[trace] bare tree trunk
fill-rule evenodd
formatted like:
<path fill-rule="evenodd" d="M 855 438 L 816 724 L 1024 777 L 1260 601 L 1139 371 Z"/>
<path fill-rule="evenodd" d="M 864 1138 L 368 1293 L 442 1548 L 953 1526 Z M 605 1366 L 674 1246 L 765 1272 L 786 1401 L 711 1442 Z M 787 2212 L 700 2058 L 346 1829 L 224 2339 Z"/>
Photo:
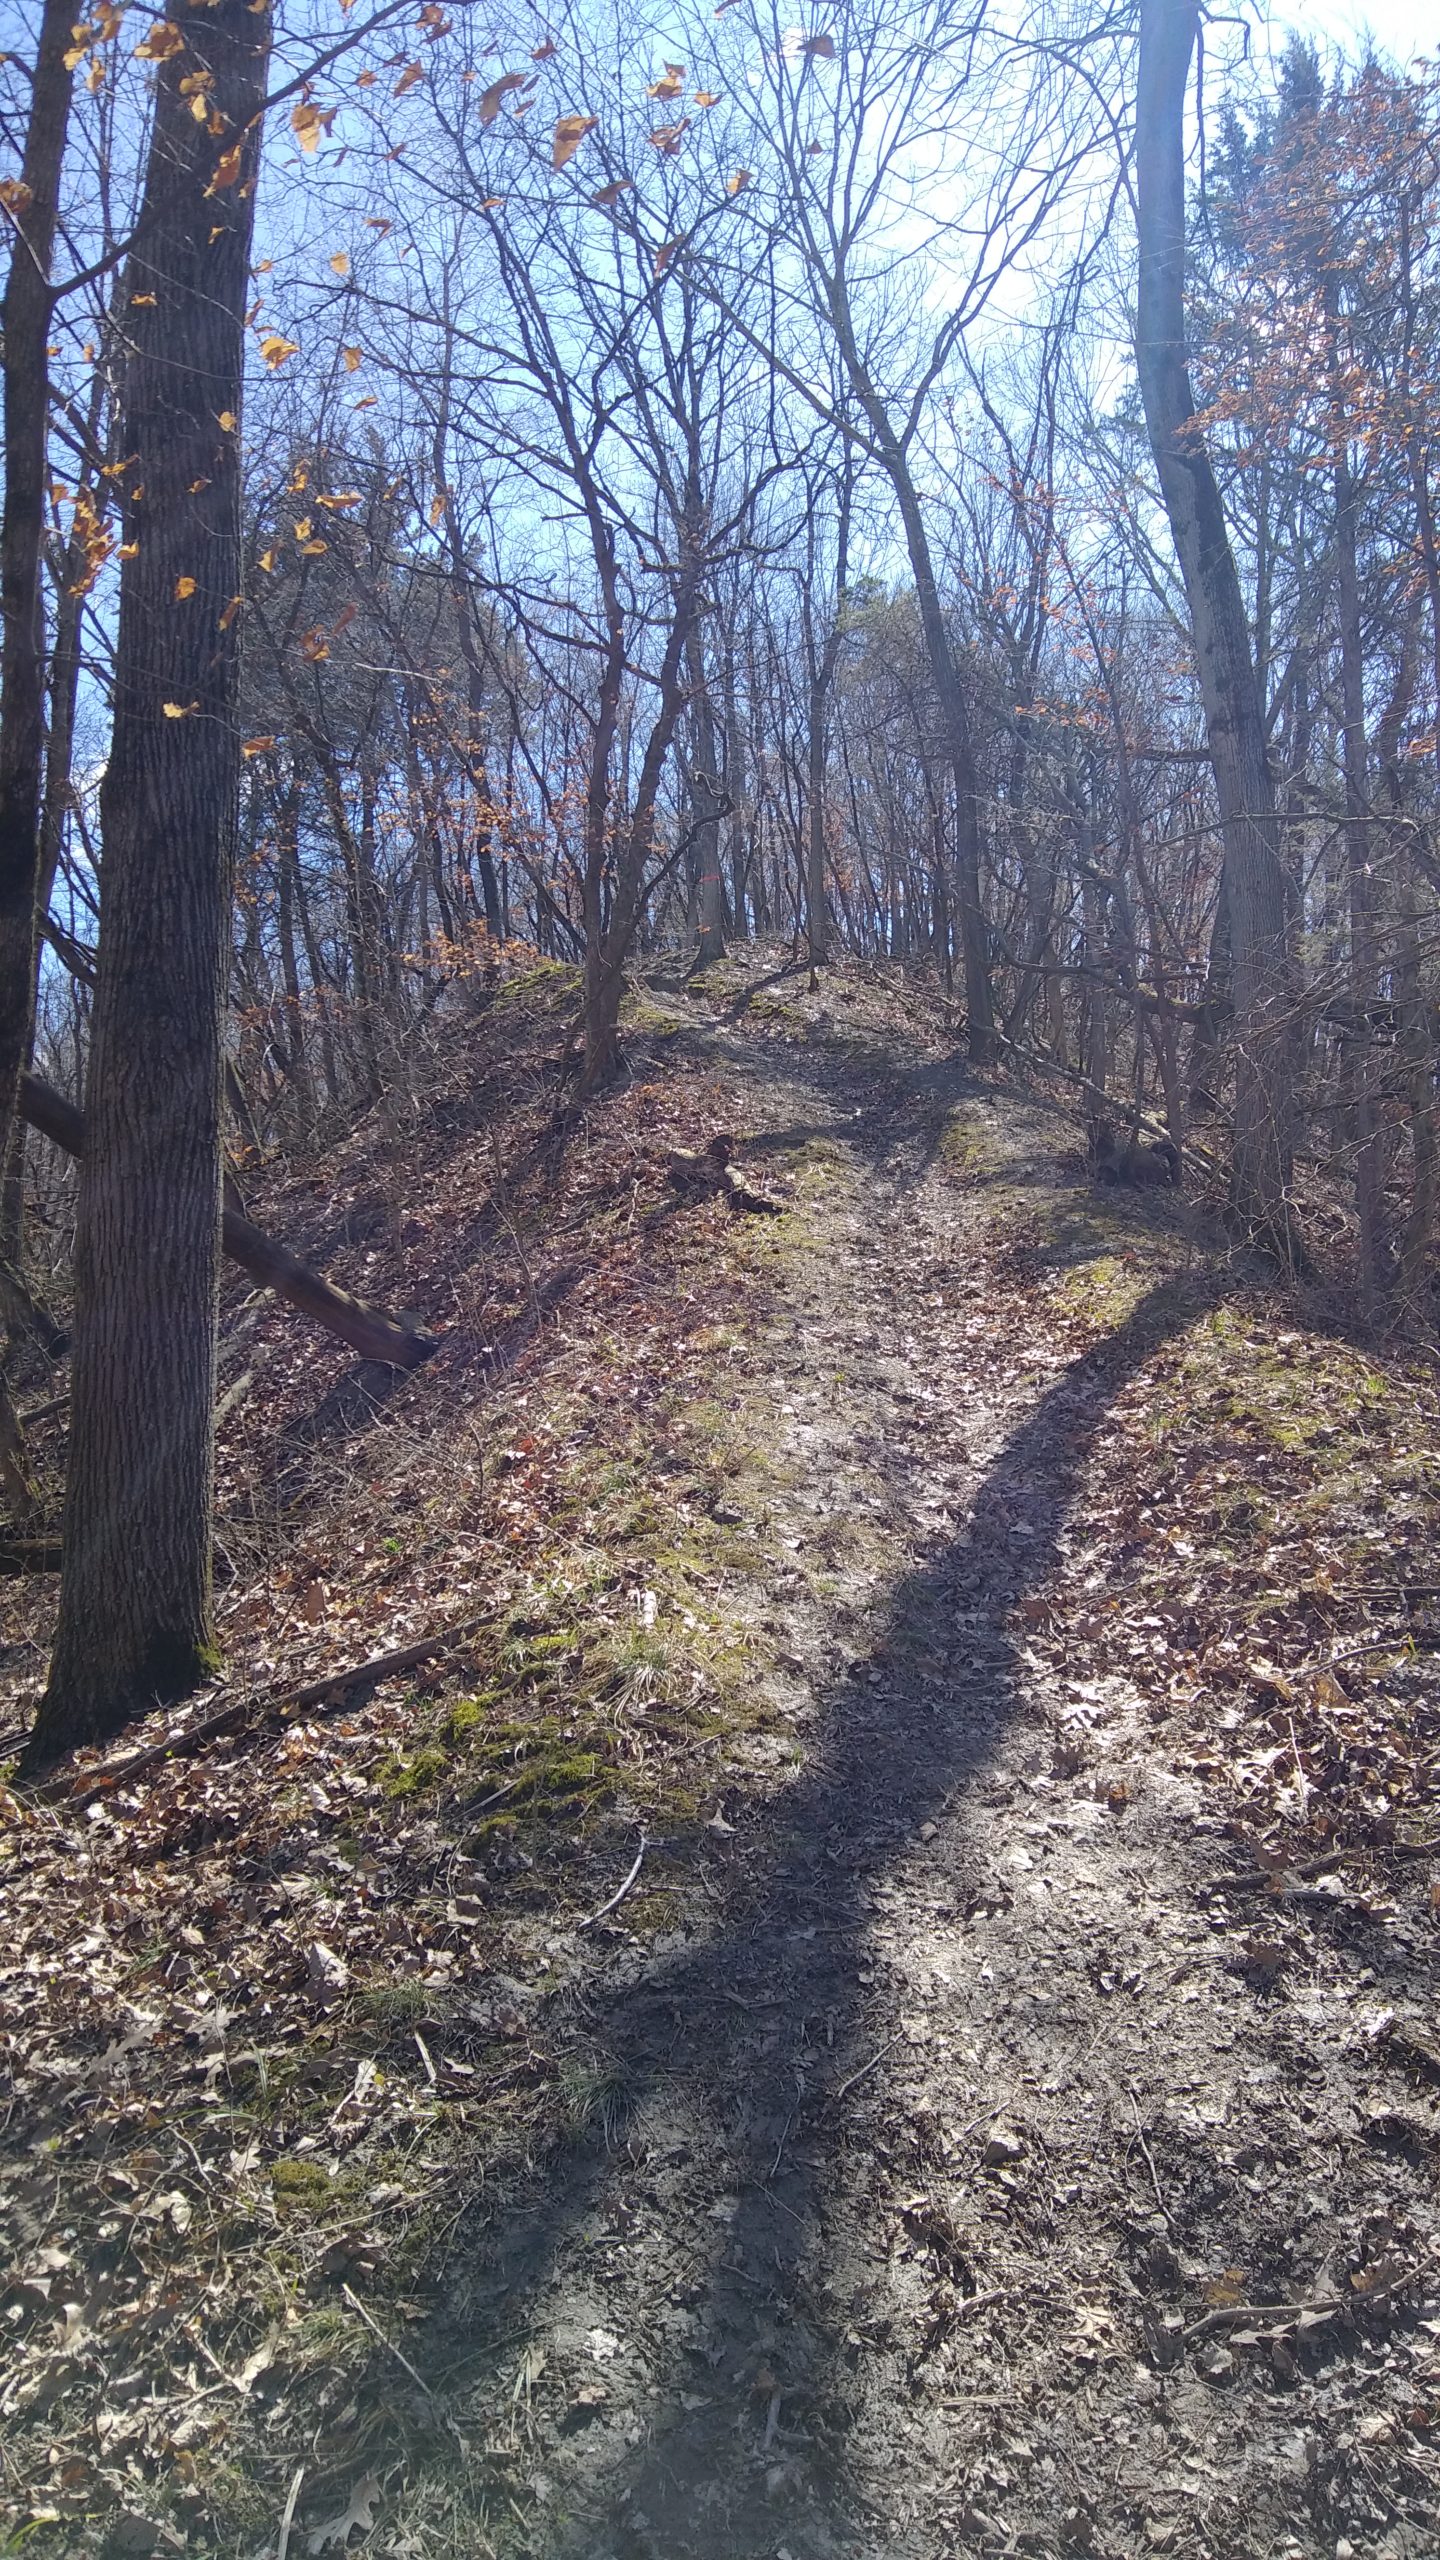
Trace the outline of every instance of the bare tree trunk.
<path fill-rule="evenodd" d="M 0 885 L 0 1169 L 18 1214 L 23 1142 L 15 1112 L 19 1080 L 29 1049 L 37 948 L 39 847 L 43 758 L 43 638 L 40 571 L 48 416 L 48 342 L 52 303 L 49 278 L 72 85 L 66 54 L 72 40 L 68 0 L 45 0 L 32 78 L 30 115 L 18 189 L 7 211 L 14 236 L 0 322 L 4 343 L 4 497 L 0 528 Z M 0 1378 L 0 1476 L 22 1517 L 34 1502 L 21 1431 L 6 1384 Z"/>
<path fill-rule="evenodd" d="M 1291 953 L 1292 904 L 1281 857 L 1274 787 L 1267 756 L 1262 703 L 1246 617 L 1219 491 L 1199 427 L 1186 354 L 1184 318 L 1185 241 L 1184 104 L 1201 0 L 1142 0 L 1136 146 L 1139 277 L 1136 358 L 1148 433 L 1186 591 L 1225 846 L 1225 885 L 1232 929 L 1237 1049 L 1233 1179 L 1234 1204 L 1250 1230 L 1279 1251 L 1291 1252 L 1292 1086 L 1296 1020 Z"/>
<path fill-rule="evenodd" d="M 724 898 L 720 859 L 720 819 L 723 797 L 718 775 L 716 730 L 705 675 L 703 646 L 698 628 L 692 627 L 687 643 L 692 743 L 691 798 L 694 849 L 692 857 L 692 924 L 697 936 L 695 967 L 702 970 L 725 953 Z"/>
<path fill-rule="evenodd" d="M 906 454 L 892 427 L 883 403 L 871 389 L 858 358 L 851 372 L 874 433 L 876 450 L 894 489 L 915 583 L 928 660 L 940 708 L 956 791 L 956 881 L 967 1012 L 969 1056 L 977 1063 L 988 1063 L 994 1052 L 994 1018 L 988 931 L 981 894 L 980 783 L 967 702 L 936 580 L 924 514 Z"/>
<path fill-rule="evenodd" d="M 734 646 L 728 638 L 725 647 L 723 696 L 724 717 L 725 785 L 730 807 L 727 829 L 727 848 L 732 926 L 736 938 L 748 942 L 751 933 L 749 896 L 751 815 L 748 803 L 746 741 L 737 709 Z"/>
<path fill-rule="evenodd" d="M 234 611 L 242 570 L 238 437 L 254 184 L 269 37 L 247 0 L 223 0 L 187 21 L 186 44 L 161 66 L 144 204 L 132 259 L 123 451 L 136 457 L 126 499 L 127 557 L 121 583 L 113 733 L 102 798 L 105 851 L 98 972 L 76 1250 L 77 1317 L 60 1614 L 47 1689 L 25 1759 L 30 1768 L 113 1732 L 158 1701 L 183 1695 L 215 1670 L 211 1561 L 217 1301 L 221 1243 L 224 1023 L 239 782 Z M 199 72 L 219 137 L 195 118 L 183 82 Z M 239 184 L 212 186 L 225 146 L 239 150 Z"/>
<path fill-rule="evenodd" d="M 693 545 L 687 544 L 674 602 L 674 616 L 657 680 L 659 704 L 646 746 L 629 824 L 616 851 L 614 892 L 603 932 L 586 939 L 584 1001 L 584 1057 L 580 1088 L 582 1098 L 588 1098 L 618 1063 L 618 1026 L 625 962 L 632 944 L 654 840 L 656 802 L 666 762 L 684 706 L 684 668 L 698 590 L 699 559 Z"/>
<path fill-rule="evenodd" d="M 1370 851 L 1363 657 L 1357 553 L 1358 496 L 1346 451 L 1343 411 L 1334 420 L 1337 591 L 1341 663 L 1346 874 L 1349 894 L 1349 976 L 1355 1016 L 1344 1045 L 1344 1079 L 1347 1090 L 1358 1224 L 1360 1296 L 1365 1315 L 1374 1321 L 1386 1294 L 1388 1257 L 1383 1214 L 1382 1154 L 1376 1090 L 1377 1064 L 1372 1010 L 1379 994 L 1379 970 Z"/>
<path fill-rule="evenodd" d="M 45 0 L 32 82 L 30 116 L 18 194 L 10 209 L 12 257 L 0 317 L 4 343 L 4 500 L 0 531 L 0 692 L 0 1079 L 0 1163 L 7 1158 L 29 1036 L 38 922 L 37 891 L 44 742 L 43 687 L 44 648 L 40 583 L 48 417 L 48 349 L 52 304 L 49 275 L 73 79 L 65 61 L 74 13 L 66 0 Z"/>
<path fill-rule="evenodd" d="M 295 932 L 299 869 L 298 836 L 301 791 L 297 778 L 290 777 L 276 812 L 277 932 L 280 953 L 289 1077 L 297 1099 L 300 1144 L 312 1143 L 316 1132 L 316 1115 Z"/>

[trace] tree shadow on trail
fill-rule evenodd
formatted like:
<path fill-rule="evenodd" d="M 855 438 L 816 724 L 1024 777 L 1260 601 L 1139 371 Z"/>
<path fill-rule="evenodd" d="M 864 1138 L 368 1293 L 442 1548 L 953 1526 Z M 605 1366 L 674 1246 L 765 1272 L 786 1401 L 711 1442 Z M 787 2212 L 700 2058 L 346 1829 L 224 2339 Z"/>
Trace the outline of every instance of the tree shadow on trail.
<path fill-rule="evenodd" d="M 1134 1372 L 1220 1292 L 1171 1282 L 1150 1292 L 1116 1333 L 1068 1367 L 999 1451 L 976 1492 L 966 1535 L 946 1542 L 895 1587 L 882 1639 L 826 1699 L 810 1762 L 786 1794 L 720 1846 L 697 1834 L 694 1855 L 709 1858 L 715 1923 L 679 1951 L 626 1948 L 627 1981 L 593 1993 L 577 2037 L 598 2087 L 623 2094 L 630 2141 L 574 2143 L 513 2183 L 489 2182 L 486 2226 L 461 2235 L 426 2351 L 434 2368 L 469 2364 L 486 2407 L 521 2338 L 544 2345 L 550 2363 L 534 2400 L 551 2500 L 536 2511 L 533 2548 L 554 2560 L 762 2560 L 783 2546 L 795 2560 L 874 2551 L 876 2506 L 846 2452 L 859 2384 L 853 2363 L 855 2269 L 830 2258 L 847 2146 L 847 2092 L 889 2037 L 866 1948 L 872 1896 L 933 1817 L 960 1814 L 927 1851 L 929 1890 L 952 1880 L 962 1907 L 973 1850 L 963 1819 L 965 1793 L 1000 1758 L 1008 1730 L 1026 1714 L 1017 1612 L 1046 1582 L 1098 1428 Z M 962 1650 L 965 1664 L 940 1688 L 905 1678 L 904 1653 L 916 1644 L 943 1662 Z"/>

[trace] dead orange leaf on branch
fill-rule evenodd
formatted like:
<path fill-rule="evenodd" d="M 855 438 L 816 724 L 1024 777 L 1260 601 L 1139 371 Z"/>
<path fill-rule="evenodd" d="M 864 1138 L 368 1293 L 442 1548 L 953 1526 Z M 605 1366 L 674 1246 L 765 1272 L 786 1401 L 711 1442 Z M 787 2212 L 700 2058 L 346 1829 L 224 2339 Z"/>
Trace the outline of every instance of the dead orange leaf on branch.
<path fill-rule="evenodd" d="M 564 168 L 575 155 L 586 135 L 596 128 L 598 117 L 573 114 L 558 119 L 554 132 L 551 164 L 557 170 Z"/>
<path fill-rule="evenodd" d="M 261 342 L 259 350 L 268 369 L 275 370 L 298 351 L 298 342 L 294 342 L 277 333 L 268 335 Z"/>
<path fill-rule="evenodd" d="M 310 154 L 315 152 L 322 138 L 328 135 L 335 119 L 337 109 L 322 110 L 311 102 L 300 100 L 291 108 L 291 126 L 304 152 Z"/>
<path fill-rule="evenodd" d="M 525 84 L 523 74 L 506 74 L 483 92 L 479 104 L 479 114 L 482 125 L 488 126 L 494 122 L 505 96 L 516 89 L 523 88 Z"/>
<path fill-rule="evenodd" d="M 162 63 L 173 58 L 185 49 L 185 40 L 179 28 L 173 22 L 161 19 L 154 22 L 145 38 L 135 49 L 135 59 Z"/>
<path fill-rule="evenodd" d="M 646 93 L 648 97 L 668 102 L 682 96 L 685 79 L 685 66 L 677 64 L 667 64 L 662 78 L 648 88 Z"/>

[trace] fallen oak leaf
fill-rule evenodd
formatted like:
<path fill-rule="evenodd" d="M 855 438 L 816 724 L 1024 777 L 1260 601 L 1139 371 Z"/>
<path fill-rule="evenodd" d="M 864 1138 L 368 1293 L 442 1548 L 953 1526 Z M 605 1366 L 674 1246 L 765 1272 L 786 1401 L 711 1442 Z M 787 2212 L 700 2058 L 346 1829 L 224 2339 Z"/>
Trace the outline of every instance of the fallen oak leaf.
<path fill-rule="evenodd" d="M 306 2548 L 312 2558 L 331 2550 L 347 2550 L 352 2532 L 369 2533 L 373 2528 L 381 2494 L 381 2483 L 376 2475 L 367 2473 L 352 2491 L 346 2508 L 309 2532 L 306 2538 Z"/>

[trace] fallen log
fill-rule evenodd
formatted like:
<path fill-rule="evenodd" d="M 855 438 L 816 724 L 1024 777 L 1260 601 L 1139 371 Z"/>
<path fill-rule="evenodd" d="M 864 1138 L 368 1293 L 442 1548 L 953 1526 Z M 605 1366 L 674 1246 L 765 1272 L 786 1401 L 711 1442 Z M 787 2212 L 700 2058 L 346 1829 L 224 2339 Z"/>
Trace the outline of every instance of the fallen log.
<path fill-rule="evenodd" d="M 251 1738 L 262 1738 L 301 1718 L 346 1705 L 356 1694 L 457 1650 L 488 1623 L 490 1613 L 482 1612 L 399 1648 L 271 1695 L 240 1699 L 167 1735 L 162 1741 L 89 1774 L 72 1795 L 68 1779 L 52 1780 L 39 1790 L 45 1800 L 67 1800 L 71 1810 L 78 1811 L 158 1765 L 175 1758 L 192 1757 L 208 1743 L 247 1729 Z"/>
<path fill-rule="evenodd" d="M 226 1176 L 222 1243 L 227 1256 L 291 1307 L 308 1316 L 367 1359 L 408 1370 L 417 1367 L 438 1348 L 438 1338 L 410 1330 L 331 1283 L 260 1230 L 244 1214 Z M 72 1157 L 84 1153 L 84 1119 L 78 1108 L 42 1079 L 27 1071 L 21 1078 L 20 1110 L 26 1121 Z"/>
<path fill-rule="evenodd" d="M 43 1538 L 8 1537 L 0 1540 L 0 1577 L 16 1577 L 33 1573 L 59 1573 L 62 1561 L 62 1546 L 58 1538 Z"/>
<path fill-rule="evenodd" d="M 726 1134 L 719 1134 L 701 1154 L 677 1146 L 667 1151 L 667 1168 L 671 1184 L 683 1194 L 712 1193 L 724 1198 L 732 1213 L 782 1215 L 782 1203 L 750 1188 L 730 1160 L 734 1142 Z"/>

